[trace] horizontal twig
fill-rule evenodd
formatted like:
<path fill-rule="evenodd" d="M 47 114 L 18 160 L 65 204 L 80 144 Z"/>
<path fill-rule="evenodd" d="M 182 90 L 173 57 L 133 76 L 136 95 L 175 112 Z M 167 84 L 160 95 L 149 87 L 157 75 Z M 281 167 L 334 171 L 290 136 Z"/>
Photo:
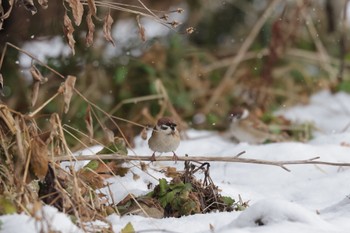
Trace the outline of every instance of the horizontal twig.
<path fill-rule="evenodd" d="M 177 161 L 194 161 L 201 162 L 199 161 L 212 162 L 231 162 L 238 163 L 259 164 L 277 166 L 282 168 L 287 171 L 291 171 L 284 166 L 288 165 L 309 164 L 319 165 L 338 166 L 350 166 L 350 163 L 319 161 L 320 157 L 314 157 L 309 159 L 301 160 L 295 160 L 275 161 L 265 160 L 246 158 L 238 157 L 245 152 L 242 152 L 237 155 L 233 156 L 226 156 L 222 157 L 216 156 L 178 156 Z M 100 160 L 117 160 L 126 162 L 129 161 L 151 161 L 151 156 L 126 156 L 118 154 L 103 154 L 99 155 L 80 155 L 73 158 L 70 156 L 62 156 L 54 158 L 55 161 L 67 161 Z M 156 161 L 174 161 L 172 156 L 160 156 L 156 158 Z"/>

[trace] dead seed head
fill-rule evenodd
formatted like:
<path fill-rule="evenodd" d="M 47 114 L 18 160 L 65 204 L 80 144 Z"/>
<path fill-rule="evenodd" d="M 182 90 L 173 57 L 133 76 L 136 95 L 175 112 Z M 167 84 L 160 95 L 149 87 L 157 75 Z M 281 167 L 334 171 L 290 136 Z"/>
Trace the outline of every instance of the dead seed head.
<path fill-rule="evenodd" d="M 186 33 L 188 34 L 192 34 L 194 32 L 194 28 L 192 27 L 190 27 L 186 29 Z"/>
<path fill-rule="evenodd" d="M 184 9 L 180 8 L 179 9 L 178 7 L 176 12 L 180 14 L 184 12 Z"/>
<path fill-rule="evenodd" d="M 177 21 L 175 20 L 169 23 L 173 28 L 175 28 L 181 24 Z"/>
<path fill-rule="evenodd" d="M 166 21 L 168 21 L 169 17 L 169 15 L 165 14 L 159 18 L 162 19 Z"/>

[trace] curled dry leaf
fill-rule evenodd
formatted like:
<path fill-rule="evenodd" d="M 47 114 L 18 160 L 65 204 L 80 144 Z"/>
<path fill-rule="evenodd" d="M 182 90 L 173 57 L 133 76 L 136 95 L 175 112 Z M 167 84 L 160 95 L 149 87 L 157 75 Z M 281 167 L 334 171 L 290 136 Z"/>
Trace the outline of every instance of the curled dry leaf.
<path fill-rule="evenodd" d="M 64 90 L 63 94 L 64 96 L 64 102 L 65 106 L 64 111 L 66 113 L 68 112 L 71 99 L 71 98 L 73 94 L 75 84 L 76 80 L 76 77 L 74 76 L 68 75 L 66 81 L 64 83 Z"/>
<path fill-rule="evenodd" d="M 75 53 L 75 48 L 74 50 L 75 41 L 73 36 L 74 28 L 69 17 L 68 18 L 67 12 L 65 12 L 64 19 L 64 32 L 65 34 L 69 45 L 72 50 L 73 56 Z"/>
<path fill-rule="evenodd" d="M 59 135 L 60 122 L 59 115 L 57 113 L 53 113 L 50 117 L 49 121 L 51 129 L 50 132 L 50 136 L 46 143 L 52 142 L 55 137 Z"/>
<path fill-rule="evenodd" d="M 1 73 L 0 74 L 0 93 L 3 97 L 4 96 L 3 89 L 4 85 L 3 81 L 3 77 Z M 1 30 L 1 26 L 0 28 Z"/>
<path fill-rule="evenodd" d="M 92 14 L 90 10 L 87 16 L 86 15 L 86 20 L 88 28 L 87 34 L 86 37 L 86 46 L 89 47 L 93 44 L 93 38 L 95 30 L 95 26 L 92 20 Z"/>
<path fill-rule="evenodd" d="M 31 106 L 33 107 L 36 103 L 38 96 L 40 86 L 40 82 L 37 81 L 33 83 L 32 91 Z"/>
<path fill-rule="evenodd" d="M 23 140 L 23 135 L 24 135 L 21 128 L 20 123 L 21 120 L 19 116 L 18 115 L 15 119 L 15 123 L 16 141 L 17 148 L 18 150 L 16 154 L 20 158 L 19 160 L 23 161 L 24 164 L 25 158 L 25 148 Z"/>
<path fill-rule="evenodd" d="M 88 0 L 88 2 L 89 12 L 94 16 L 96 16 L 97 9 L 96 7 L 95 0 Z"/>
<path fill-rule="evenodd" d="M 140 16 L 138 15 L 137 14 L 136 19 L 139 30 L 139 34 L 142 41 L 144 42 L 146 41 L 145 30 L 141 23 L 140 22 Z"/>
<path fill-rule="evenodd" d="M 41 83 L 39 84 L 43 84 L 47 82 L 48 80 L 48 78 L 44 77 L 35 65 L 32 65 L 31 69 L 30 70 L 31 76 L 32 74 L 33 81 L 37 81 Z"/>
<path fill-rule="evenodd" d="M 24 138 L 23 140 L 24 135 L 23 131 L 21 127 L 21 121 L 20 116 L 16 116 L 18 117 L 15 117 L 15 124 L 16 140 L 15 147 L 13 147 L 14 153 L 15 168 L 15 174 L 13 174 L 17 177 L 22 177 L 24 169 L 25 169 L 26 155 L 25 153 L 27 148 L 26 149 L 26 144 Z"/>
<path fill-rule="evenodd" d="M 6 133 L 7 134 L 12 133 L 10 134 L 15 135 L 16 133 L 16 126 L 15 119 L 14 119 L 10 110 L 6 105 L 0 104 L 0 131 L 2 131 Z"/>
<path fill-rule="evenodd" d="M 91 107 L 89 104 L 86 111 L 85 120 L 85 121 L 89 137 L 90 141 L 91 144 L 92 142 L 94 133 L 93 128 L 93 119 L 91 113 Z"/>
<path fill-rule="evenodd" d="M 38 2 L 41 6 L 43 9 L 47 9 L 48 5 L 48 0 L 38 0 Z"/>
<path fill-rule="evenodd" d="M 72 10 L 74 20 L 76 25 L 79 26 L 82 20 L 82 18 L 84 10 L 83 5 L 80 1 L 81 0 L 68 0 L 70 6 Z"/>
<path fill-rule="evenodd" d="M 8 2 L 7 0 L 9 7 L 6 12 L 5 14 L 4 11 L 4 10 L 2 6 L 1 1 L 0 2 L 0 31 L 2 28 L 3 21 L 9 17 L 12 10 L 14 4 L 14 0 L 9 0 Z"/>
<path fill-rule="evenodd" d="M 48 151 L 46 145 L 40 138 L 41 137 L 35 136 L 31 141 L 31 154 L 30 167 L 32 172 L 40 179 L 44 179 L 47 173 L 48 169 L 48 165 L 49 161 L 48 156 Z"/>
<path fill-rule="evenodd" d="M 115 43 L 111 35 L 111 26 L 113 22 L 113 20 L 110 14 L 110 10 L 106 16 L 105 16 L 104 20 L 103 31 L 105 39 L 113 44 L 114 47 L 115 45 Z"/>

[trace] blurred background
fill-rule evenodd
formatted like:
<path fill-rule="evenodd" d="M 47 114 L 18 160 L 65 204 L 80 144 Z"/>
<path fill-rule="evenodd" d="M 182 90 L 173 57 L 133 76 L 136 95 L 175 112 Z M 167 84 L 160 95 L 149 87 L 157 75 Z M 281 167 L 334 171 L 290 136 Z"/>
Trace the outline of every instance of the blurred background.
<path fill-rule="evenodd" d="M 153 125 L 156 119 L 163 115 L 171 115 L 179 121 L 182 129 L 189 128 L 224 130 L 227 126 L 227 119 L 232 108 L 242 105 L 267 124 L 272 121 L 274 111 L 300 103 L 307 103 L 311 94 L 321 89 L 329 89 L 333 92 L 342 91 L 350 92 L 349 68 L 347 0 L 292 0 L 288 1 L 268 0 L 231 0 L 221 1 L 199 0 L 145 1 L 95 1 L 97 10 L 96 17 L 92 17 L 94 25 L 93 43 L 88 47 L 86 39 L 89 28 L 86 19 L 88 15 L 88 1 L 83 1 L 84 11 L 81 24 L 75 25 L 73 11 L 67 1 L 49 1 L 47 7 L 41 7 L 38 2 L 22 1 L 2 1 L 2 17 L 14 5 L 8 18 L 2 20 L 2 29 L 0 33 L 0 47 L 3 52 L 7 41 L 23 51 L 6 46 L 0 72 L 3 77 L 3 94 L 1 101 L 15 110 L 24 113 L 32 112 L 56 93 L 63 79 L 23 52 L 31 54 L 64 76 L 73 75 L 77 77 L 76 87 L 86 99 L 74 94 L 68 114 L 63 114 L 64 104 L 63 98 L 54 98 L 36 117 L 39 124 L 46 124 L 52 112 L 59 112 L 63 122 L 85 132 L 87 99 L 108 113 L 124 120 L 115 120 L 120 129 L 107 119 L 106 126 L 118 135 L 121 128 L 127 138 L 132 138 L 141 132 L 142 128 L 125 120 L 143 125 Z M 41 85 L 36 103 L 32 107 L 33 81 L 29 71 L 33 64 L 48 81 Z M 72 19 L 75 55 L 67 42 L 64 20 L 65 13 Z M 105 40 L 105 18 L 109 13 L 112 18 L 111 35 L 115 45 Z M 103 113 L 97 112 L 93 119 L 104 118 Z"/>

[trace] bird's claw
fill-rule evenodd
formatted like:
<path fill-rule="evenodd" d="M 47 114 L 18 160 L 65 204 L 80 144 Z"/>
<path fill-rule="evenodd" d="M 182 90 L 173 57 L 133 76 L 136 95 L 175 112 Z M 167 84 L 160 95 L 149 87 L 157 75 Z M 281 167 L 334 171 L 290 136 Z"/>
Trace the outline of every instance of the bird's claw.
<path fill-rule="evenodd" d="M 155 153 L 153 153 L 150 159 L 151 162 L 153 163 L 155 160 L 156 162 Z"/>
<path fill-rule="evenodd" d="M 178 160 L 178 157 L 175 153 L 174 151 L 173 154 L 173 159 L 175 162 L 176 164 Z"/>

